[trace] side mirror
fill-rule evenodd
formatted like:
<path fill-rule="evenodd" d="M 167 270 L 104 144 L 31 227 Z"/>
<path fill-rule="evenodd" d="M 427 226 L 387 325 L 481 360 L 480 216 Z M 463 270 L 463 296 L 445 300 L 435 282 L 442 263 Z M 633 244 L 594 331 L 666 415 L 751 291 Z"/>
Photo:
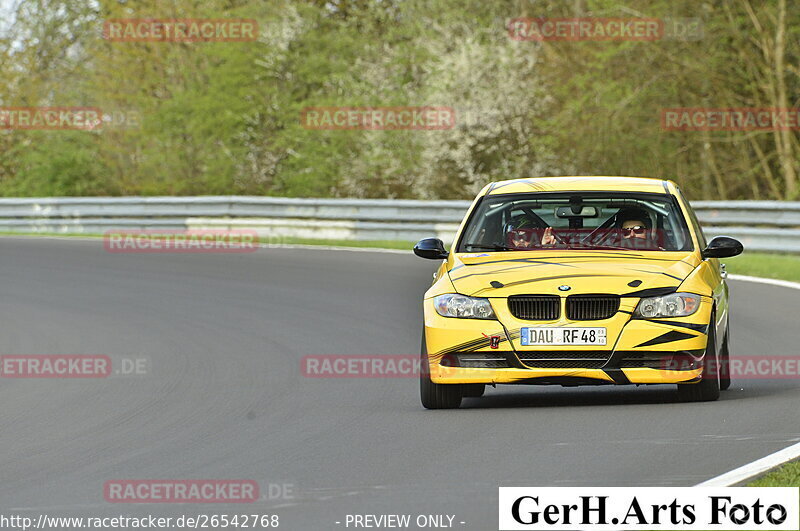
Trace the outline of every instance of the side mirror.
<path fill-rule="evenodd" d="M 724 236 L 719 236 L 714 238 L 709 242 L 707 247 L 702 252 L 702 258 L 724 258 L 736 256 L 743 252 L 743 246 L 738 240 Z"/>
<path fill-rule="evenodd" d="M 437 238 L 428 238 L 421 240 L 414 246 L 413 251 L 417 256 L 428 259 L 445 259 L 448 257 L 448 253 L 445 249 L 443 242 Z"/>

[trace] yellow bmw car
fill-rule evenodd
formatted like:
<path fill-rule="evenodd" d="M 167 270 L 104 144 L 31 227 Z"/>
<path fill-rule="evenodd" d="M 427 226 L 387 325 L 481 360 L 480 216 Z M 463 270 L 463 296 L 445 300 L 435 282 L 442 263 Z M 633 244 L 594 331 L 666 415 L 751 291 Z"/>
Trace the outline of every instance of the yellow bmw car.
<path fill-rule="evenodd" d="M 741 254 L 742 243 L 720 235 L 707 243 L 694 213 L 674 181 L 628 177 L 551 177 L 494 182 L 486 186 L 472 203 L 448 252 L 439 238 L 422 239 L 413 249 L 417 256 L 442 261 L 425 296 L 420 378 L 421 402 L 426 409 L 459 408 L 463 397 L 481 397 L 487 384 L 553 384 L 567 386 L 594 384 L 677 384 L 678 398 L 688 401 L 716 400 L 731 383 L 726 369 L 729 356 L 728 323 L 729 303 L 724 268 L 718 259 Z"/>

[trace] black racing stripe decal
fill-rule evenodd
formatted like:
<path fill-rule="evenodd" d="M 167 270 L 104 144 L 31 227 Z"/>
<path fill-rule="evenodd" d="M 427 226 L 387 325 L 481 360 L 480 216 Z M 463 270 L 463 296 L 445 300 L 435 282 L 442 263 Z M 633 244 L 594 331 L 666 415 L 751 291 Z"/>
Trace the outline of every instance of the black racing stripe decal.
<path fill-rule="evenodd" d="M 533 261 L 528 264 L 503 269 L 499 269 L 482 273 L 472 273 L 455 278 L 451 276 L 450 279 L 454 282 L 465 279 L 465 278 L 499 274 L 520 269 L 524 269 L 528 267 L 535 267 L 541 265 L 556 265 L 564 267 L 570 267 L 575 268 L 579 266 L 568 264 L 556 264 L 548 262 L 533 262 Z M 648 271 L 641 269 L 634 269 L 628 271 L 637 271 L 641 273 L 646 273 L 652 275 L 662 275 L 667 276 L 676 280 L 679 282 L 683 282 L 682 278 L 659 271 Z M 596 276 L 593 274 L 581 275 L 584 276 Z"/>
<path fill-rule="evenodd" d="M 567 265 L 561 262 L 546 261 L 552 259 L 562 258 L 564 257 L 553 256 L 555 257 L 546 256 L 537 258 L 531 257 L 511 258 L 499 260 L 487 261 L 476 264 L 470 264 L 473 265 L 488 265 L 509 262 L 521 262 L 533 264 L 558 265 Z M 526 252 L 524 251 L 513 251 L 516 252 Z"/>
<path fill-rule="evenodd" d="M 590 275 L 585 274 L 581 275 L 565 275 L 549 277 L 544 277 L 508 283 L 504 287 L 511 287 L 526 284 L 550 280 L 556 280 L 570 278 L 605 278 L 616 277 L 619 275 Z M 486 291 L 488 291 L 492 288 L 483 288 L 470 294 L 470 296 L 476 296 Z"/>
<path fill-rule="evenodd" d="M 490 338 L 479 338 L 462 343 L 443 350 L 434 354 L 435 355 L 444 355 L 456 352 L 471 351 L 490 345 Z M 505 339 L 501 337 L 501 344 Z"/>
<path fill-rule="evenodd" d="M 634 271 L 652 274 L 657 274 L 667 276 L 681 282 L 685 279 L 684 278 L 675 276 L 667 273 L 666 272 L 656 271 L 650 271 L 638 269 L 630 269 L 628 270 Z"/>
<path fill-rule="evenodd" d="M 676 262 L 675 258 L 667 258 L 645 257 L 647 256 L 633 254 L 629 251 L 625 251 L 617 254 L 614 256 L 628 258 L 632 258 L 638 261 L 640 260 L 645 261 L 657 261 L 672 262 Z M 691 264 L 686 263 L 690 266 Z M 684 260 L 677 260 L 682 261 Z"/>
<path fill-rule="evenodd" d="M 571 264 L 576 263 L 582 263 L 588 261 L 623 258 L 632 259 L 639 261 L 658 261 L 675 262 L 675 259 L 647 257 L 627 251 L 620 253 L 609 253 L 606 251 L 596 251 L 589 249 L 578 249 L 578 251 L 585 252 L 599 252 L 604 254 L 594 254 L 586 256 L 578 256 L 572 257 L 563 255 L 547 256 L 543 256 L 535 258 L 521 258 L 497 260 L 482 262 L 474 264 L 463 264 L 452 267 L 448 272 L 449 273 L 465 267 L 479 266 L 495 264 L 507 262 L 528 262 L 532 264 L 538 263 L 550 265 L 558 265 L 568 267 L 578 267 Z M 678 261 L 686 264 L 694 269 L 694 265 L 682 259 Z M 550 262 L 544 261 L 552 259 L 567 260 L 559 262 Z M 527 251 L 514 251 L 523 253 Z M 491 251 L 484 251 L 488 254 Z"/>
<path fill-rule="evenodd" d="M 648 257 L 629 251 L 616 252 L 616 253 L 604 250 L 582 249 L 574 249 L 575 251 L 601 253 L 582 256 L 569 256 L 564 254 L 552 256 L 542 256 L 534 258 L 507 259 L 468 265 L 479 265 L 504 262 L 508 261 L 537 260 L 554 259 L 565 260 L 568 262 L 558 262 L 557 265 L 564 265 L 572 262 L 579 263 L 587 261 L 592 261 L 600 259 L 614 259 L 621 258 L 630 259 L 638 261 L 651 261 L 676 262 L 676 260 L 669 258 L 664 258 Z M 693 265 L 682 260 L 677 260 L 690 266 L 694 268 Z M 531 252 L 535 251 L 510 251 L 520 253 Z M 570 250 L 565 250 L 565 252 L 570 252 Z M 494 251 L 485 251 L 487 253 Z"/>
<path fill-rule="evenodd" d="M 675 262 L 675 260 L 670 258 L 658 258 L 650 257 L 638 256 L 634 256 L 635 260 L 656 261 Z M 630 256 L 632 255 L 628 255 L 626 256 Z"/>
<path fill-rule="evenodd" d="M 610 368 L 602 370 L 613 380 L 615 384 L 629 384 L 631 383 L 625 374 L 621 369 L 614 369 Z"/>
<path fill-rule="evenodd" d="M 649 288 L 620 295 L 623 297 L 637 297 L 641 298 L 648 297 L 653 297 L 662 296 L 670 294 L 675 293 L 678 287 L 677 286 L 673 287 L 669 287 Z"/>
<path fill-rule="evenodd" d="M 634 348 L 649 347 L 647 346 L 659 345 L 671 342 L 698 337 L 697 335 L 684 333 L 679 331 L 671 331 L 655 338 L 635 346 Z"/>
<path fill-rule="evenodd" d="M 529 279 L 508 283 L 507 282 L 506 286 L 516 286 L 524 284 L 532 283 L 550 280 L 557 280 L 571 278 L 600 278 L 615 277 L 619 275 L 605 275 L 583 274 L 575 274 L 573 275 L 560 275 L 554 276 Z"/>
<path fill-rule="evenodd" d="M 492 187 L 490 189 L 487 193 L 487 196 L 491 190 L 498 190 L 505 187 L 510 185 L 514 183 L 508 183 L 502 184 L 492 183 Z"/>
<path fill-rule="evenodd" d="M 457 352 L 472 352 L 485 347 L 490 346 L 492 340 L 488 337 L 480 337 L 451 347 L 438 352 L 432 355 L 445 355 Z M 513 332 L 509 334 L 506 330 L 506 334 L 502 335 L 498 344 L 509 342 L 509 336 L 511 341 L 519 336 L 519 329 L 515 333 Z"/>
<path fill-rule="evenodd" d="M 510 331 L 503 325 L 506 335 L 512 340 L 511 346 L 514 352 L 509 352 L 506 354 L 507 362 L 511 368 L 523 369 L 530 370 L 530 368 L 521 363 L 519 359 L 515 347 L 514 349 L 513 341 L 520 338 L 521 329 L 516 329 Z"/>
<path fill-rule="evenodd" d="M 625 258 L 639 260 L 671 261 L 675 260 L 648 257 L 628 251 L 620 252 L 610 252 L 606 250 L 578 249 L 577 251 L 599 253 L 585 256 L 570 256 L 563 254 L 532 257 L 510 258 L 481 262 L 474 264 L 464 264 L 453 267 L 450 272 L 457 268 L 507 262 L 529 262 L 534 263 L 538 262 L 555 265 L 567 265 L 572 262 L 580 263 L 586 261 L 591 261 L 599 259 L 607 259 Z M 473 253 L 463 253 L 466 254 L 487 254 L 495 251 L 484 251 Z M 533 251 L 510 251 L 508 252 L 524 253 Z M 548 262 L 545 260 L 560 260 L 557 262 Z"/>
<path fill-rule="evenodd" d="M 521 328 L 509 330 L 505 325 L 502 325 L 506 335 L 511 341 L 510 345 L 513 351 L 506 352 L 506 358 L 509 368 L 531 370 L 531 368 L 521 363 L 519 359 L 515 347 L 514 349 L 513 341 L 520 338 Z"/>
<path fill-rule="evenodd" d="M 507 183 L 494 186 L 492 189 L 497 190 L 505 187 L 510 186 L 517 184 L 524 184 L 529 186 L 537 191 L 543 191 L 547 189 L 546 186 L 535 182 L 531 180 L 514 180 Z M 488 195 L 491 190 L 486 194 Z"/>
<path fill-rule="evenodd" d="M 526 264 L 521 267 L 524 267 L 530 264 L 535 265 L 558 265 L 568 267 L 578 267 L 558 262 L 550 262 L 544 261 L 544 259 L 555 258 L 560 258 L 558 257 L 541 257 L 539 258 L 521 258 L 497 260 L 482 262 L 474 264 L 463 264 L 455 266 L 447 272 L 450 273 L 464 267 L 490 265 L 508 262 L 518 263 L 522 262 Z M 486 274 L 493 274 L 499 271 L 496 270 L 492 270 L 491 272 L 481 273 L 473 273 L 459 278 L 465 278 L 468 276 Z M 515 269 L 513 268 L 508 268 L 507 270 Z"/>
<path fill-rule="evenodd" d="M 494 269 L 490 271 L 475 273 L 471 273 L 455 278 L 451 276 L 451 280 L 456 281 L 475 276 L 479 276 L 494 275 L 520 269 L 545 265 L 552 265 L 575 268 L 577 266 L 566 264 L 562 264 L 547 262 L 534 261 L 530 259 L 525 259 L 527 263 L 511 267 L 500 269 Z M 500 262 L 486 262 L 486 264 L 494 264 Z M 457 268 L 452 268 L 451 272 Z"/>
<path fill-rule="evenodd" d="M 529 186 L 533 189 L 537 191 L 543 191 L 548 189 L 549 188 L 545 185 L 537 183 L 534 181 L 525 181 L 524 185 L 525 184 Z"/>
<path fill-rule="evenodd" d="M 646 321 L 650 322 L 667 325 L 685 328 L 696 331 L 706 334 L 708 329 L 708 325 L 704 324 L 687 323 L 671 321 L 661 320 L 649 319 Z"/>

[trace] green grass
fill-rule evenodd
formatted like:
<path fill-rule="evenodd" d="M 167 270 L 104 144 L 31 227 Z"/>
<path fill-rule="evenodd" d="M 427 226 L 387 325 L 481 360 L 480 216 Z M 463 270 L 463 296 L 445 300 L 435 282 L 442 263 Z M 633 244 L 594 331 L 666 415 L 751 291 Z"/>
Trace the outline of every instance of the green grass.
<path fill-rule="evenodd" d="M 51 238 L 54 237 L 69 237 L 92 238 L 102 238 L 104 234 L 96 233 L 48 233 L 42 232 L 30 233 L 6 231 L 0 231 L 0 236 L 10 236 L 33 237 Z"/>
<path fill-rule="evenodd" d="M 786 464 L 770 472 L 764 476 L 748 484 L 748 486 L 765 487 L 789 486 L 793 487 L 800 486 L 800 461 L 795 461 Z"/>
<path fill-rule="evenodd" d="M 772 254 L 764 253 L 746 252 L 740 256 L 723 260 L 729 273 L 779 279 L 800 282 L 800 255 Z"/>
<path fill-rule="evenodd" d="M 314 239 L 282 237 L 263 237 L 258 240 L 262 244 L 279 246 L 282 245 L 313 245 L 358 248 L 376 248 L 408 250 L 410 252 L 416 242 L 406 241 L 384 240 L 362 240 Z M 105 235 L 101 233 L 24 233 L 4 231 L 0 231 L 0 236 L 13 236 L 36 237 L 68 237 L 91 238 L 101 238 Z M 127 232 L 136 233 L 135 229 Z"/>

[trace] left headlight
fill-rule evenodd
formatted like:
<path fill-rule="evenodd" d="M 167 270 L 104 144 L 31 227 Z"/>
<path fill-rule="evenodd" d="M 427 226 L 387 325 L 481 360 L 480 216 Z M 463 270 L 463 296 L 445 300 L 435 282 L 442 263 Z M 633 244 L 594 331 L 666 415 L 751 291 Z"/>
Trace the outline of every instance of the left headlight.
<path fill-rule="evenodd" d="M 495 315 L 488 299 L 471 297 L 458 294 L 444 294 L 433 298 L 434 307 L 439 315 L 447 317 L 483 319 L 495 319 Z"/>
<path fill-rule="evenodd" d="M 691 315 L 697 311 L 700 306 L 701 296 L 689 293 L 676 293 L 660 297 L 643 298 L 639 303 L 634 313 L 634 318 L 645 318 L 643 319 L 666 317 L 682 317 Z"/>

